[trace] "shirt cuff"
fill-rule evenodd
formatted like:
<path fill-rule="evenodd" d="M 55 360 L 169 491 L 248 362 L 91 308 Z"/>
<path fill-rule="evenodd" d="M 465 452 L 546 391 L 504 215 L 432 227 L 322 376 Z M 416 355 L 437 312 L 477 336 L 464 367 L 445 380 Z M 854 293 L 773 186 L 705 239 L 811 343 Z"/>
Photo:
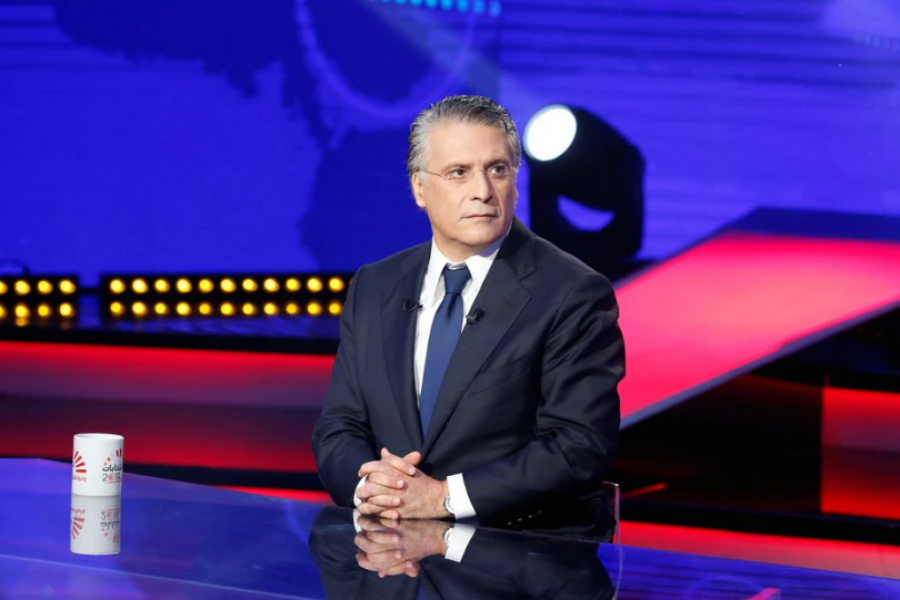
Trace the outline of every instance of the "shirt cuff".
<path fill-rule="evenodd" d="M 447 548 L 445 554 L 445 559 L 460 563 L 465 552 L 477 528 L 473 526 L 465 524 L 457 524 L 450 528 L 448 536 Z"/>
<path fill-rule="evenodd" d="M 451 475 L 447 477 L 448 493 L 453 510 L 455 519 L 459 520 L 469 518 L 475 517 L 476 513 L 475 509 L 470 500 L 462 473 Z"/>
<path fill-rule="evenodd" d="M 362 500 L 358 497 L 357 493 L 362 486 L 367 483 L 367 477 L 369 476 L 364 476 L 359 482 L 354 491 L 353 499 L 354 507 L 358 507 L 362 504 Z"/>
<path fill-rule="evenodd" d="M 356 509 L 354 509 L 352 513 L 352 522 L 356 533 L 359 533 L 363 531 L 363 529 L 358 523 L 359 518 L 363 515 Z"/>

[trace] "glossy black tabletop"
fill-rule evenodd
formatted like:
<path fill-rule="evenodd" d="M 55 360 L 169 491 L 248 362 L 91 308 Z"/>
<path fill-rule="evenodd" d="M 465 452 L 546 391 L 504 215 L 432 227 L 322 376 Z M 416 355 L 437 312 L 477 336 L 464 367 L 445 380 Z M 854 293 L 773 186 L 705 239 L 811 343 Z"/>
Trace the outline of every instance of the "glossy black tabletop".
<path fill-rule="evenodd" d="M 769 598 L 900 599 L 900 582 L 889 580 L 650 550 L 570 538 L 482 528 L 472 529 L 460 563 L 435 553 L 416 563 L 417 577 L 402 575 L 384 578 L 359 566 L 373 550 L 371 543 L 384 539 L 415 540 L 443 534 L 449 525 L 442 522 L 409 522 L 394 528 L 354 526 L 351 511 L 314 504 L 277 499 L 140 476 L 126 473 L 115 533 L 121 535 L 120 553 L 103 557 L 73 554 L 69 548 L 78 530 L 72 529 L 71 465 L 38 460 L 0 459 L 0 596 L 1 600 L 40 598 L 142 599 L 335 598 L 594 598 L 646 599 L 699 598 L 748 600 Z"/>

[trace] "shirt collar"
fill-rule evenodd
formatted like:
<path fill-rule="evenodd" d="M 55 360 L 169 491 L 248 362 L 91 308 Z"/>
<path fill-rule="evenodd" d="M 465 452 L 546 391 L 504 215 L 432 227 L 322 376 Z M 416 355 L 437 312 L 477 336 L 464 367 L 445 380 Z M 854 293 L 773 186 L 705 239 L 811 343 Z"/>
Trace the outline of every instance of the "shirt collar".
<path fill-rule="evenodd" d="M 486 278 L 492 264 L 498 253 L 503 242 L 509 234 L 510 228 L 504 235 L 476 255 L 471 256 L 461 263 L 455 263 L 446 257 L 438 248 L 432 237 L 431 252 L 423 284 L 422 298 L 429 303 L 433 303 L 439 300 L 443 295 L 444 289 L 442 275 L 444 267 L 448 265 L 454 267 L 464 264 L 470 271 L 471 279 L 466 286 L 475 285 L 480 288 Z"/>

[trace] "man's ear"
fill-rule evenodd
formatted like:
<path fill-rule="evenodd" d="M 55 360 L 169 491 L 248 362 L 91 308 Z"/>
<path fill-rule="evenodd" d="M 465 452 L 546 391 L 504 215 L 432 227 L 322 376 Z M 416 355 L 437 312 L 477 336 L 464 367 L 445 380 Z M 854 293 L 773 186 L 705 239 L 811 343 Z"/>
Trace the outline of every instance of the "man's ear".
<path fill-rule="evenodd" d="M 426 210 L 426 205 L 424 199 L 424 182 L 419 171 L 413 173 L 410 180 L 412 192 L 416 203 L 421 209 Z"/>

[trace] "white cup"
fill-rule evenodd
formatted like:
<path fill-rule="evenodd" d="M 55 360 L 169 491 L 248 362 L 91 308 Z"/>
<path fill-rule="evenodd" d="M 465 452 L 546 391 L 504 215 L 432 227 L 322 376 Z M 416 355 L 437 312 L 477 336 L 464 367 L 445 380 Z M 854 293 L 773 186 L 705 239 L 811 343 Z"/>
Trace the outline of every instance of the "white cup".
<path fill-rule="evenodd" d="M 74 435 L 72 471 L 72 494 L 88 496 L 115 496 L 120 495 L 123 471 L 123 447 L 124 439 L 121 435 L 109 434 L 90 433 Z"/>
<path fill-rule="evenodd" d="M 71 495 L 70 539 L 70 551 L 75 554 L 96 555 L 104 555 L 119 554 L 121 545 L 121 496 L 98 497 Z"/>

